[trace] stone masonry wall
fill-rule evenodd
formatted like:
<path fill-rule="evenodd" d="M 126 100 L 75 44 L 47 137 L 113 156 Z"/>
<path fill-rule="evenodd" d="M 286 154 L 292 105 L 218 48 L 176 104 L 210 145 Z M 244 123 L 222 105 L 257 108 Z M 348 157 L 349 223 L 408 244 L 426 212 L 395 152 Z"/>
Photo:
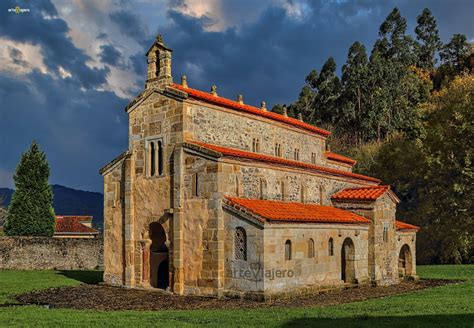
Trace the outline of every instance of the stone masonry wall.
<path fill-rule="evenodd" d="M 299 161 L 309 163 L 311 163 L 311 157 L 313 152 L 316 157 L 316 164 L 321 165 L 325 164 L 327 160 L 323 156 L 325 148 L 325 141 L 323 137 L 275 122 L 268 122 L 253 115 L 247 116 L 234 110 L 216 109 L 198 105 L 188 105 L 193 119 L 192 124 L 192 130 L 194 139 L 202 142 L 250 151 L 253 151 L 253 139 L 259 139 L 259 153 L 275 156 L 275 143 L 281 144 L 282 153 L 282 157 L 294 160 L 294 155 L 295 149 L 299 149 Z"/>
<path fill-rule="evenodd" d="M 103 268 L 103 239 L 97 239 L 59 238 L 37 237 L 0 237 L 0 269 L 13 269 L 26 270 L 39 269 L 43 270 L 47 269 L 70 270 L 89 270 Z"/>

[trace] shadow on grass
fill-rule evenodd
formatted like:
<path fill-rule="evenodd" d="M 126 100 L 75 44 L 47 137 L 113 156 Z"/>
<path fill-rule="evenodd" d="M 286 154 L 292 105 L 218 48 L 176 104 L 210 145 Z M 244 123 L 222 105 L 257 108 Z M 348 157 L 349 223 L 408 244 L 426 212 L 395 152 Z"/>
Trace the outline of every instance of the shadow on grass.
<path fill-rule="evenodd" d="M 292 320 L 282 325 L 281 328 L 298 327 L 430 327 L 434 326 L 443 327 L 472 327 L 474 324 L 474 314 L 453 314 L 451 315 L 431 315 L 399 316 L 400 317 L 392 316 L 373 317 L 368 315 L 348 318 L 301 318 Z"/>
<path fill-rule="evenodd" d="M 83 270 L 62 270 L 57 273 L 68 278 L 76 280 L 86 284 L 97 284 L 103 281 L 103 271 L 93 270 L 89 271 Z"/>

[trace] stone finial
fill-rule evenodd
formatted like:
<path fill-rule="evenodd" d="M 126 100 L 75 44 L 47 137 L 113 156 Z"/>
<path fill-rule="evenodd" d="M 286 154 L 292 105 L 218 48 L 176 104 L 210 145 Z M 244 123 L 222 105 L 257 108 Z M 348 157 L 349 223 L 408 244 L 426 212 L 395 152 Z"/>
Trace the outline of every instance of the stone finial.
<path fill-rule="evenodd" d="M 245 103 L 244 102 L 243 99 L 243 95 L 238 95 L 237 101 L 241 104 Z"/>
<path fill-rule="evenodd" d="M 267 111 L 266 104 L 265 100 L 264 102 L 263 100 L 261 103 L 261 108 L 263 111 Z"/>
<path fill-rule="evenodd" d="M 284 105 L 283 108 L 283 116 L 288 117 L 288 113 L 286 105 Z"/>
<path fill-rule="evenodd" d="M 161 33 L 160 35 L 159 33 L 156 37 L 156 42 L 162 44 L 163 44 L 163 41 Z"/>
<path fill-rule="evenodd" d="M 302 121 L 303 123 L 303 118 L 302 113 L 298 113 L 298 120 Z"/>
<path fill-rule="evenodd" d="M 211 86 L 211 92 L 213 96 L 217 96 L 217 87 L 215 84 Z"/>
<path fill-rule="evenodd" d="M 186 75 L 182 75 L 181 78 L 181 85 L 186 88 L 188 88 L 187 79 Z"/>

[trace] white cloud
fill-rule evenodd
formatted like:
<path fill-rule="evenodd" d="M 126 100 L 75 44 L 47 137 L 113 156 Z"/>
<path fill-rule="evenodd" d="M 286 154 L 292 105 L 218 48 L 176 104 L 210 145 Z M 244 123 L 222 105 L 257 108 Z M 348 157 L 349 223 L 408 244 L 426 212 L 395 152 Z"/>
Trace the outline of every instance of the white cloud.
<path fill-rule="evenodd" d="M 39 69 L 43 74 L 48 72 L 46 67 L 44 64 L 40 46 L 26 43 L 21 43 L 5 38 L 0 38 L 0 63 L 1 61 L 0 70 L 21 75 L 29 73 L 34 69 Z M 12 58 L 12 53 L 16 53 L 15 58 Z"/>

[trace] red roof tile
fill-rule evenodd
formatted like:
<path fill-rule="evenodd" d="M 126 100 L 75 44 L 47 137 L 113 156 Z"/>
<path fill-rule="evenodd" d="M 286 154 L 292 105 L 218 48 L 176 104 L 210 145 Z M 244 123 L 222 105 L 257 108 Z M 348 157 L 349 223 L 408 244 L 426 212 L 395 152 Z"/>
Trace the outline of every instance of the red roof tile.
<path fill-rule="evenodd" d="M 278 164 L 312 170 L 330 174 L 333 175 L 353 178 L 378 183 L 382 182 L 379 179 L 341 170 L 324 167 L 312 164 L 285 159 L 286 158 L 275 157 L 258 153 L 254 153 L 237 149 L 224 147 L 195 141 L 187 141 L 187 143 L 192 144 L 221 153 L 223 155 L 231 157 L 243 158 L 258 161 Z"/>
<path fill-rule="evenodd" d="M 390 189 L 390 186 L 386 185 L 387 186 L 373 186 L 363 187 L 347 188 L 340 191 L 333 195 L 331 198 L 337 200 L 370 200 L 372 201 L 377 199 Z"/>
<path fill-rule="evenodd" d="M 369 224 L 370 220 L 351 212 L 329 206 L 324 206 L 312 204 L 266 200 L 237 198 L 236 197 L 226 196 L 226 200 L 227 204 L 239 210 L 252 215 L 257 216 L 258 219 L 276 223 L 281 222 L 295 222 L 318 223 L 334 223 L 357 224 Z"/>
<path fill-rule="evenodd" d="M 63 219 L 63 218 L 70 219 L 75 219 L 79 221 L 92 221 L 93 217 L 91 216 L 81 216 L 73 215 L 75 216 L 69 215 L 57 215 L 56 218 Z"/>
<path fill-rule="evenodd" d="M 395 222 L 396 226 L 396 230 L 418 230 L 421 229 L 417 226 L 413 225 L 397 220 Z"/>
<path fill-rule="evenodd" d="M 232 109 L 256 115 L 277 121 L 284 123 L 309 131 L 316 133 L 323 136 L 328 136 L 332 133 L 328 131 L 290 117 L 287 117 L 277 113 L 269 111 L 264 111 L 258 108 L 231 100 L 223 97 L 215 96 L 210 93 L 187 87 L 174 83 L 173 88 L 186 92 L 190 97 L 196 99 L 217 105 Z"/>
<path fill-rule="evenodd" d="M 352 159 L 339 154 L 333 153 L 329 151 L 325 151 L 327 152 L 325 153 L 328 160 L 329 159 L 335 161 L 341 162 L 352 165 L 352 166 L 356 164 L 356 161 Z"/>
<path fill-rule="evenodd" d="M 56 223 L 55 234 L 98 234 L 97 230 L 89 227 L 81 223 L 82 219 L 80 218 L 87 218 L 89 217 L 66 216 L 56 216 Z"/>

